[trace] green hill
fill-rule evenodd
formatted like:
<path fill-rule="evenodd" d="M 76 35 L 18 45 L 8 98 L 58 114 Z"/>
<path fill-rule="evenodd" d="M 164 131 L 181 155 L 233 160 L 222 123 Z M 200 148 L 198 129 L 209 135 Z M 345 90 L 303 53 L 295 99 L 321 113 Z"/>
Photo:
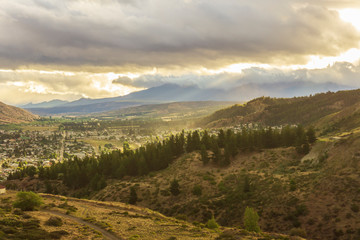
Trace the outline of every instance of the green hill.
<path fill-rule="evenodd" d="M 360 90 L 352 90 L 350 91 L 341 91 L 334 93 L 332 92 L 317 94 L 313 96 L 289 98 L 275 98 L 263 97 L 252 100 L 243 105 L 237 105 L 224 109 L 220 110 L 198 122 L 198 125 L 205 127 L 218 127 L 231 126 L 239 124 L 252 123 L 259 123 L 268 126 L 277 126 L 287 124 L 295 124 L 312 125 L 316 126 L 323 131 L 330 131 L 339 127 L 337 125 L 346 126 L 346 128 L 351 128 L 360 127 L 358 119 L 360 108 Z"/>

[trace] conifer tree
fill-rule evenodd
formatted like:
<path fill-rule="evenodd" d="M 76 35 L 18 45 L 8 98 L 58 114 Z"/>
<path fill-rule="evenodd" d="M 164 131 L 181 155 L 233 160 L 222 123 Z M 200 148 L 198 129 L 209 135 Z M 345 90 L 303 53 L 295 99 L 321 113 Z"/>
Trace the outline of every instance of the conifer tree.
<path fill-rule="evenodd" d="M 133 185 L 130 189 L 130 192 L 129 203 L 134 205 L 134 203 L 135 205 L 138 199 L 136 190 L 134 186 Z"/>
<path fill-rule="evenodd" d="M 174 178 L 170 185 L 170 191 L 172 195 L 176 196 L 180 194 L 179 184 L 177 180 L 175 179 Z"/>
<path fill-rule="evenodd" d="M 260 228 L 258 224 L 259 217 L 257 213 L 253 208 L 247 207 L 246 208 L 244 215 L 244 224 L 245 230 L 252 232 L 257 232 L 257 233 L 261 232 Z"/>
<path fill-rule="evenodd" d="M 204 143 L 201 147 L 201 161 L 202 161 L 204 165 L 208 164 L 209 160 L 207 151 L 205 146 Z"/>

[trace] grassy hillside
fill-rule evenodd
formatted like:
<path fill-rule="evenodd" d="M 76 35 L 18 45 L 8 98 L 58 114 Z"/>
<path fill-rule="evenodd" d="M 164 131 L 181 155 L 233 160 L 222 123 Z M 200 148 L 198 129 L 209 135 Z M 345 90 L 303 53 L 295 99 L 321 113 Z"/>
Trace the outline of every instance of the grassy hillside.
<path fill-rule="evenodd" d="M 34 115 L 27 111 L 16 107 L 10 106 L 0 102 L 0 124 L 22 123 L 29 122 L 34 121 L 32 120 L 38 119 L 38 116 Z"/>
<path fill-rule="evenodd" d="M 200 240 L 217 239 L 290 239 L 283 235 L 260 233 L 262 234 L 249 233 L 243 230 L 232 228 L 222 228 L 215 230 L 211 230 L 201 225 L 194 225 L 179 219 L 171 218 L 145 208 L 114 202 L 103 202 L 68 198 L 61 196 L 42 194 L 44 204 L 37 211 L 22 211 L 11 206 L 14 201 L 16 192 L 11 191 L 4 195 L 0 195 L 0 239 L 81 239 L 128 239 L 132 240 L 141 239 L 151 240 L 152 239 L 167 239 L 165 240 L 187 239 L 191 240 L 196 239 Z"/>
<path fill-rule="evenodd" d="M 255 99 L 243 105 L 235 105 L 229 108 L 220 110 L 209 116 L 201 120 L 198 124 L 205 127 L 220 127 L 244 123 L 254 122 L 272 126 L 287 124 L 292 124 L 315 125 L 319 127 L 323 130 L 328 130 L 339 125 L 350 127 L 354 125 L 358 126 L 357 115 L 353 114 L 359 114 L 360 108 L 360 90 L 352 90 L 350 91 L 340 91 L 335 93 L 329 92 L 306 97 L 298 97 L 286 99 L 281 99 L 264 97 Z M 349 121 L 347 123 L 340 121 Z"/>
<path fill-rule="evenodd" d="M 317 142 L 307 156 L 298 155 L 293 147 L 259 151 L 254 153 L 241 153 L 233 159 L 229 167 L 221 168 L 211 165 L 203 166 L 199 153 L 189 154 L 179 159 L 168 168 L 147 176 L 116 181 L 92 197 L 95 199 L 128 202 L 131 187 L 135 188 L 139 198 L 137 205 L 154 209 L 167 215 L 198 222 L 204 223 L 213 215 L 222 226 L 243 226 L 242 219 L 246 206 L 252 206 L 260 213 L 261 227 L 264 231 L 277 232 L 306 236 L 311 239 L 360 239 L 359 199 L 360 179 L 359 163 L 360 155 L 360 134 L 355 133 L 342 137 L 337 136 L 330 140 Z M 180 192 L 179 196 L 174 196 L 169 192 L 170 183 L 175 177 L 180 183 Z"/>

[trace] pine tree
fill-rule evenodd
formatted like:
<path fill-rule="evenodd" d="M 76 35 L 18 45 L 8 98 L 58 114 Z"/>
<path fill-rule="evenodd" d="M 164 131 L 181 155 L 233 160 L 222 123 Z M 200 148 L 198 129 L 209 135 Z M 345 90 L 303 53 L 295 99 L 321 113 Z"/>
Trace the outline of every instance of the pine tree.
<path fill-rule="evenodd" d="M 186 138 L 186 152 L 190 153 L 191 152 L 194 150 L 192 142 L 192 136 L 190 132 L 189 132 Z"/>
<path fill-rule="evenodd" d="M 222 157 L 220 149 L 217 143 L 218 142 L 214 142 L 213 146 L 213 150 L 212 148 L 214 156 L 213 158 L 213 162 L 216 164 L 220 163 L 222 159 Z"/>
<path fill-rule="evenodd" d="M 310 127 L 307 131 L 306 133 L 308 141 L 310 144 L 314 143 L 317 139 L 315 133 L 315 131 L 313 127 Z"/>
<path fill-rule="evenodd" d="M 205 145 L 202 145 L 201 148 L 201 161 L 202 161 L 204 165 L 208 164 L 209 160 L 207 151 Z"/>
<path fill-rule="evenodd" d="M 209 135 L 207 131 L 205 130 L 204 129 L 203 135 L 201 141 L 201 142 L 205 147 L 208 151 L 211 147 L 211 140 Z"/>
<path fill-rule="evenodd" d="M 177 180 L 175 179 L 174 178 L 170 185 L 170 191 L 172 195 L 176 196 L 180 194 L 179 184 Z"/>
<path fill-rule="evenodd" d="M 224 151 L 224 157 L 221 162 L 222 167 L 223 166 L 227 166 L 230 165 L 230 154 L 231 156 L 230 151 L 228 145 L 226 145 Z"/>
<path fill-rule="evenodd" d="M 219 131 L 218 138 L 218 145 L 221 149 L 222 148 L 225 146 L 225 134 L 223 130 L 224 129 L 220 129 Z"/>
<path fill-rule="evenodd" d="M 200 138 L 199 133 L 197 130 L 193 132 L 192 135 L 192 147 L 193 145 L 192 149 L 195 150 L 200 150 L 201 146 Z"/>
<path fill-rule="evenodd" d="M 245 230 L 252 232 L 261 232 L 260 228 L 258 224 L 259 217 L 257 213 L 253 208 L 247 207 L 246 208 L 244 215 L 244 224 Z"/>
<path fill-rule="evenodd" d="M 243 192 L 245 193 L 250 192 L 250 181 L 248 176 L 246 174 L 244 178 L 244 183 Z"/>
<path fill-rule="evenodd" d="M 138 199 L 135 187 L 131 187 L 130 190 L 130 192 L 129 203 L 134 205 L 134 203 L 135 205 Z"/>

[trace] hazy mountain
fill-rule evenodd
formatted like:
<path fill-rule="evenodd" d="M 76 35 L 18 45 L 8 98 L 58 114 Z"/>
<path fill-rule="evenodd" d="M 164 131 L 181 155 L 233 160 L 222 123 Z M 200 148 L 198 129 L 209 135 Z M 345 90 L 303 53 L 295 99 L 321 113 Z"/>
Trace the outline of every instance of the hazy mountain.
<path fill-rule="evenodd" d="M 133 99 L 151 101 L 165 102 L 196 101 L 222 100 L 226 100 L 225 94 L 225 90 L 215 89 L 202 89 L 195 85 L 187 86 L 182 86 L 175 84 L 165 84 L 160 86 L 151 88 L 141 91 L 132 93 L 121 98 L 126 100 Z"/>
<path fill-rule="evenodd" d="M 40 115 L 59 115 L 63 114 L 80 115 L 85 115 L 91 113 L 101 112 L 121 109 L 123 108 L 142 105 L 147 103 L 143 102 L 116 102 L 115 101 L 111 102 L 97 103 L 80 105 L 70 106 L 62 106 L 50 108 L 35 108 L 27 109 L 33 113 Z"/>
<path fill-rule="evenodd" d="M 34 120 L 38 118 L 39 117 L 23 109 L 12 106 L 7 105 L 1 102 L 0 103 L 0 124 L 18 123 L 29 122 Z"/>
<path fill-rule="evenodd" d="M 298 82 L 255 83 L 247 84 L 226 90 L 215 88 L 200 88 L 196 85 L 186 86 L 182 86 L 175 84 L 167 84 L 128 94 L 128 95 L 109 98 L 93 99 L 82 98 L 73 102 L 63 103 L 56 101 L 30 105 L 25 106 L 32 112 L 41 115 L 58 114 L 85 114 L 99 112 L 104 112 L 119 109 L 130 106 L 137 106 L 147 104 L 151 104 L 175 102 L 206 101 L 233 101 L 237 102 L 249 100 L 253 98 L 261 96 L 284 97 L 302 96 L 327 91 L 336 91 L 346 89 L 350 89 L 350 87 L 339 85 L 332 83 L 318 83 L 298 81 Z M 52 107 L 51 104 L 61 104 Z"/>
<path fill-rule="evenodd" d="M 18 107 L 25 108 L 47 108 L 60 106 L 65 104 L 69 102 L 67 101 L 65 101 L 56 99 L 54 100 L 49 101 L 33 104 L 35 103 L 29 103 L 25 105 L 20 106 Z"/>

